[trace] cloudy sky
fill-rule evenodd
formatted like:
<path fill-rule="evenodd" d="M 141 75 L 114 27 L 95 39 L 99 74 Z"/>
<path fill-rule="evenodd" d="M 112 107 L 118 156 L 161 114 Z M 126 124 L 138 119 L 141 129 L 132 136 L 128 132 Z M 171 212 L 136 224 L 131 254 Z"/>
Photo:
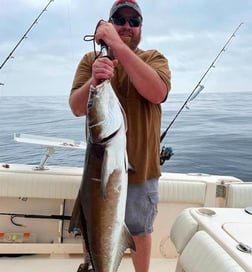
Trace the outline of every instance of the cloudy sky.
<path fill-rule="evenodd" d="M 244 23 L 227 49 L 203 82 L 208 91 L 252 91 L 252 0 L 246 0 L 138 0 L 144 16 L 142 41 L 140 45 L 141 49 L 158 49 L 168 58 L 172 74 L 172 80 L 173 92 L 181 92 L 190 93 L 196 85 L 231 35 L 241 22 Z M 68 95 L 76 67 L 80 59 L 84 53 L 93 49 L 92 42 L 83 42 L 83 35 L 92 34 L 98 21 L 102 19 L 107 19 L 113 0 L 95 0 L 91 1 L 79 0 L 54 0 L 25 39 L 15 51 L 12 58 L 7 61 L 0 71 L 0 95 L 9 96 L 19 95 L 24 96 L 42 96 Z M 0 66 L 49 1 L 50 0 L 0 0 Z"/>

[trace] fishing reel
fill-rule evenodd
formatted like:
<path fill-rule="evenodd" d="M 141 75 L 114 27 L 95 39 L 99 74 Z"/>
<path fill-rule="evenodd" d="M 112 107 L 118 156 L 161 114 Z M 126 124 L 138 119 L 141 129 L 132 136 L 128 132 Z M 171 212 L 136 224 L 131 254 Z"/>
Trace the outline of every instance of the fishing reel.
<path fill-rule="evenodd" d="M 160 154 L 160 165 L 163 165 L 165 161 L 170 159 L 172 156 L 173 155 L 174 155 L 173 151 L 171 147 L 167 147 L 163 146 Z"/>

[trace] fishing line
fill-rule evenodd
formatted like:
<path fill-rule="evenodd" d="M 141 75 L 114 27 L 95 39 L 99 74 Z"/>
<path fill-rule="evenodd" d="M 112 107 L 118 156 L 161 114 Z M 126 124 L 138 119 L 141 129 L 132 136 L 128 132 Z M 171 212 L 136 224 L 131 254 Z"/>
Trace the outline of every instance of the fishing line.
<path fill-rule="evenodd" d="M 22 41 L 28 37 L 28 34 L 34 26 L 36 24 L 37 24 L 39 19 L 47 9 L 48 7 L 54 0 L 50 0 L 43 10 L 40 13 L 28 29 L 18 42 L 14 47 L 7 57 L 3 62 L 0 67 L 0 71 L 1 70 L 10 58 L 14 58 L 13 55 L 13 54 L 18 47 L 22 42 Z"/>
<path fill-rule="evenodd" d="M 95 37 L 97 29 L 100 23 L 101 22 L 105 20 L 101 19 L 97 24 L 95 29 L 94 34 L 88 34 L 83 37 L 84 42 L 85 41 L 89 41 L 87 42 L 92 41 L 93 43 L 93 51 L 95 55 L 95 59 L 96 59 L 101 56 L 106 56 L 104 55 L 108 56 L 108 49 L 106 44 L 102 41 L 100 41 L 101 43 L 100 42 L 101 47 L 100 45 L 100 50 L 97 54 L 96 46 Z M 105 52 L 102 51 L 104 50 Z"/>
<path fill-rule="evenodd" d="M 167 134 L 167 133 L 179 115 L 182 111 L 187 105 L 189 101 L 191 101 L 197 97 L 200 92 L 204 89 L 204 85 L 201 84 L 203 80 L 212 68 L 215 68 L 215 65 L 217 61 L 223 53 L 224 53 L 231 41 L 235 36 L 241 26 L 242 26 L 243 22 L 241 22 L 238 26 L 224 45 L 208 68 L 199 81 L 184 103 L 175 116 L 164 132 L 161 134 L 160 139 L 160 143 L 161 143 Z M 161 165 L 166 161 L 164 160 L 169 160 L 173 153 L 172 148 L 163 146 L 161 151 L 160 158 L 160 163 Z"/>

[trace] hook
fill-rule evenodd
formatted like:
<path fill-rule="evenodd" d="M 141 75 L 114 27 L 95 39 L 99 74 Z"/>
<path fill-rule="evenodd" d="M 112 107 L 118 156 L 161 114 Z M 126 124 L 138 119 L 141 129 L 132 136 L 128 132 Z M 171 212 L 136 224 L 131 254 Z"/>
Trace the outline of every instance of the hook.
<path fill-rule="evenodd" d="M 13 225 L 14 224 L 16 226 L 20 227 L 24 227 L 26 226 L 15 222 L 14 219 L 19 216 L 13 215 L 12 215 L 10 219 Z"/>

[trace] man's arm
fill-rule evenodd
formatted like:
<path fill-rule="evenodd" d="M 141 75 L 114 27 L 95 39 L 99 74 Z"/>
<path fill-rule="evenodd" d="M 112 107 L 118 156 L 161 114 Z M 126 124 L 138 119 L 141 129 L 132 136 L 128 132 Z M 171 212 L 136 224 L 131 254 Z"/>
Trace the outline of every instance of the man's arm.
<path fill-rule="evenodd" d="M 156 71 L 152 67 L 146 63 L 131 50 L 128 46 L 123 43 L 117 46 L 115 53 L 115 55 L 122 64 L 131 81 L 137 90 L 140 94 L 142 96 L 151 102 L 157 104 L 162 102 L 166 97 L 168 92 L 167 87 Z"/>
<path fill-rule="evenodd" d="M 147 64 L 132 51 L 122 40 L 117 32 L 114 28 L 112 24 L 104 21 L 102 21 L 99 25 L 97 29 L 96 36 L 96 42 L 103 40 L 111 49 L 115 58 L 122 64 L 131 81 L 141 95 L 148 100 L 153 103 L 159 103 L 163 101 L 167 95 L 168 90 L 166 85 L 155 70 L 151 66 Z"/>
<path fill-rule="evenodd" d="M 102 82 L 102 80 L 109 79 L 113 76 L 114 68 L 117 65 L 118 61 L 116 60 L 111 61 L 111 60 L 105 57 L 106 58 L 100 58 L 96 59 L 92 66 L 92 75 L 90 79 L 85 82 L 82 86 L 75 90 L 70 94 L 69 100 L 69 104 L 72 111 L 75 116 L 81 116 L 86 115 L 87 111 L 87 105 L 89 93 L 89 90 L 91 85 L 96 86 Z M 81 69 L 79 65 L 79 69 Z M 78 69 L 77 71 L 78 74 Z"/>
<path fill-rule="evenodd" d="M 75 116 L 81 116 L 86 115 L 87 109 L 87 107 L 86 109 L 88 99 L 90 86 L 92 81 L 92 79 L 91 77 L 88 81 L 79 88 L 73 91 L 70 95 L 69 100 L 69 104 L 72 111 Z"/>

